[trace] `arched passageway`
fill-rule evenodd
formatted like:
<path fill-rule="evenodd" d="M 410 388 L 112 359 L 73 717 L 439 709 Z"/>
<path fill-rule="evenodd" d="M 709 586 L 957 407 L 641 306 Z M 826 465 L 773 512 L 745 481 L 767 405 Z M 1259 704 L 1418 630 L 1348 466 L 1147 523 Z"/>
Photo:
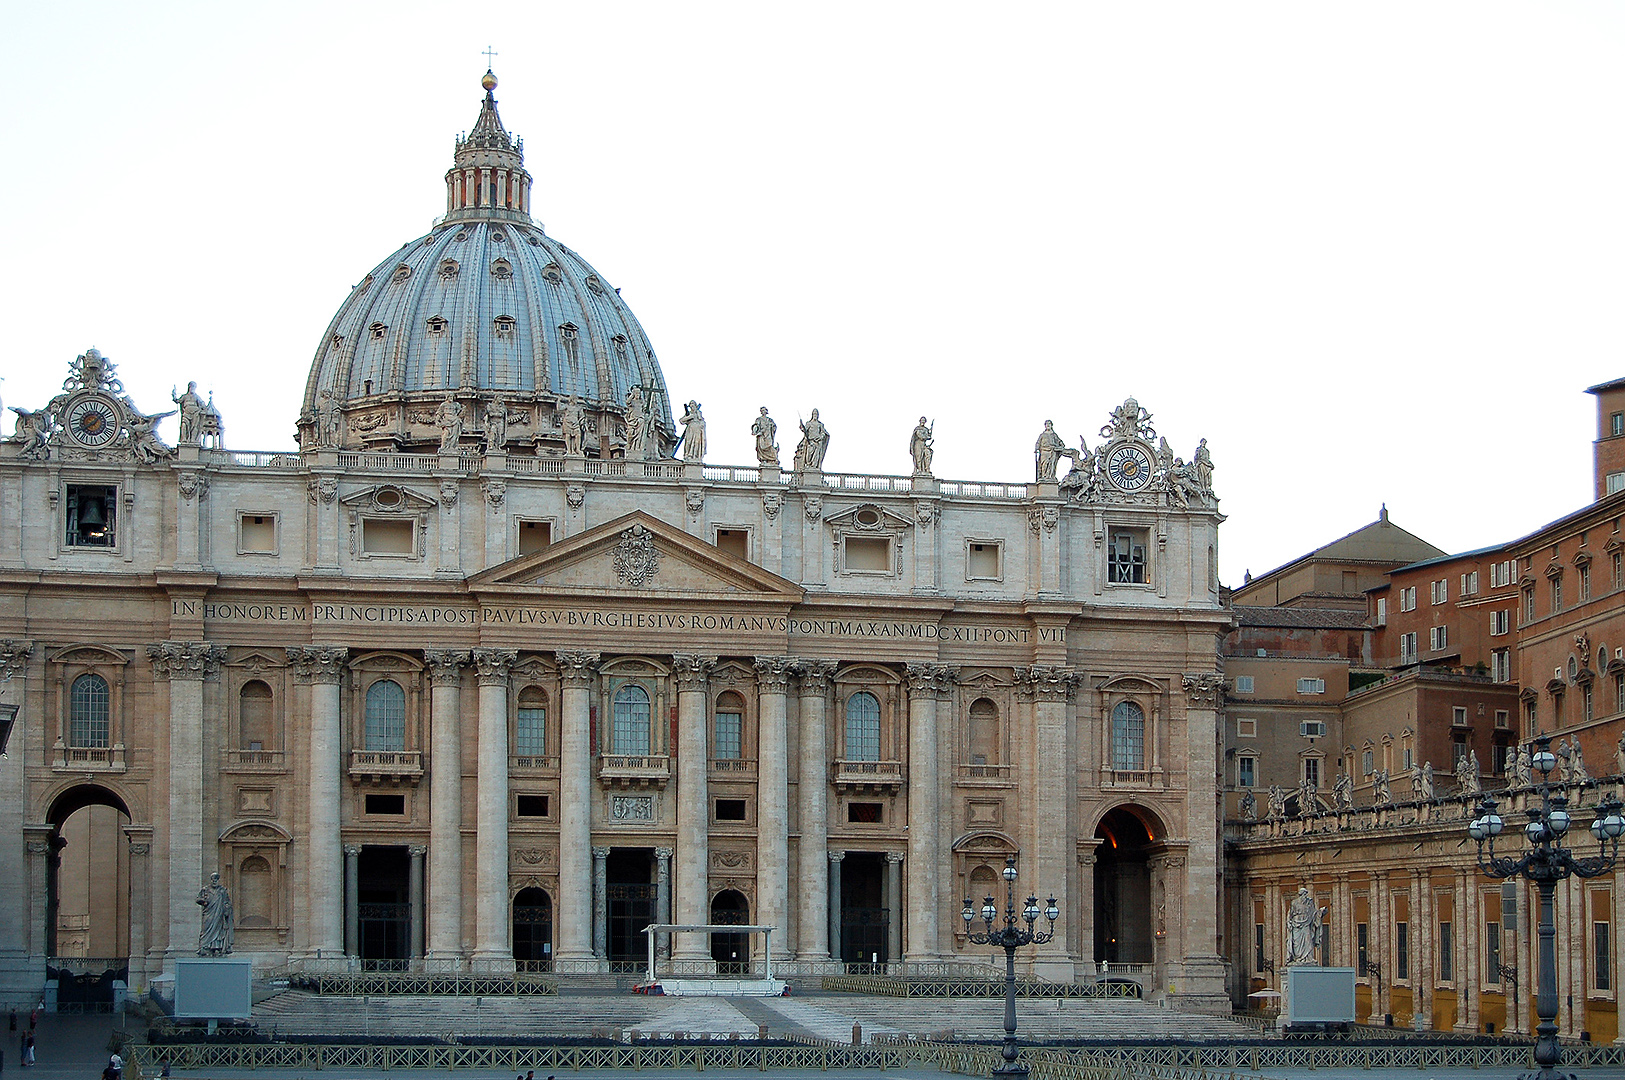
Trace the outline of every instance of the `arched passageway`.
<path fill-rule="evenodd" d="M 1149 850 L 1154 838 L 1145 818 L 1129 807 L 1116 807 L 1105 815 L 1096 831 L 1095 896 L 1095 960 L 1116 963 L 1154 963 L 1154 948 Z"/>
<path fill-rule="evenodd" d="M 131 943 L 130 855 L 122 830 L 131 822 L 127 806 L 115 792 L 96 784 L 78 784 L 60 794 L 51 805 L 46 819 L 53 828 L 48 858 L 45 937 L 49 977 L 58 979 L 58 1002 L 65 1005 L 111 1002 L 114 979 L 127 981 Z"/>

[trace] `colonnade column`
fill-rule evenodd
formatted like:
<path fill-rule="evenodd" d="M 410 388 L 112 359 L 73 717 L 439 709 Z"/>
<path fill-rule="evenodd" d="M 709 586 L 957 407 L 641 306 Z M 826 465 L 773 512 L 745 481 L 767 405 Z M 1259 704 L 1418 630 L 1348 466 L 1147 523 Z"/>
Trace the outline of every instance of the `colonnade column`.
<path fill-rule="evenodd" d="M 902 890 L 902 865 L 905 855 L 901 852 L 887 851 L 885 855 L 886 869 L 885 887 L 886 891 L 886 904 L 895 913 L 905 906 L 905 902 Z M 896 963 L 902 959 L 901 946 L 901 923 L 899 918 L 893 917 L 888 920 L 887 956 L 890 963 Z"/>
<path fill-rule="evenodd" d="M 798 850 L 796 957 L 805 962 L 828 960 L 832 956 L 830 862 L 827 847 L 828 823 L 828 790 L 827 703 L 830 680 L 836 666 L 831 660 L 797 660 L 794 667 L 800 681 L 798 806 L 800 831 Z"/>
<path fill-rule="evenodd" d="M 203 840 L 203 776 L 214 771 L 204 759 L 203 738 L 203 680 L 215 677 L 227 650 L 200 642 L 168 641 L 147 646 L 155 678 L 169 682 L 169 740 L 168 769 L 167 874 L 169 890 L 167 948 L 169 954 L 196 952 L 197 922 L 194 900 L 208 873 L 218 867 L 218 855 L 205 860 Z"/>
<path fill-rule="evenodd" d="M 358 958 L 360 937 L 359 916 L 359 868 L 358 864 L 361 847 L 356 844 L 345 844 L 342 849 L 344 860 L 344 951 L 349 956 Z"/>
<path fill-rule="evenodd" d="M 845 855 L 845 851 L 829 851 L 827 855 L 828 871 L 828 934 L 831 958 L 841 962 L 842 955 L 841 868 L 841 863 Z"/>
<path fill-rule="evenodd" d="M 562 681 L 560 760 L 559 892 L 555 900 L 559 928 L 555 969 L 565 973 L 599 970 L 592 953 L 590 896 L 587 887 L 591 872 L 592 747 L 590 721 L 590 689 L 599 654 L 568 651 L 555 654 Z"/>
<path fill-rule="evenodd" d="M 795 947 L 789 931 L 788 878 L 788 731 L 787 698 L 791 664 L 787 657 L 756 657 L 759 695 L 757 818 L 757 907 L 752 922 L 777 927 L 786 954 Z M 761 950 L 765 939 L 760 935 L 752 935 L 753 948 Z"/>
<path fill-rule="evenodd" d="M 678 689 L 677 844 L 678 859 L 675 886 L 675 924 L 708 924 L 709 811 L 707 787 L 708 751 L 708 677 L 716 658 L 676 654 L 672 665 Z M 703 962 L 710 956 L 702 935 L 683 934 L 674 941 L 674 959 Z"/>
<path fill-rule="evenodd" d="M 1034 786 L 1028 835 L 1024 839 L 1031 844 L 1032 856 L 1021 869 L 1021 886 L 1043 901 L 1053 894 L 1061 911 L 1070 912 L 1073 906 L 1070 895 L 1071 870 L 1075 857 L 1073 810 L 1076 804 L 1075 769 L 1067 705 L 1080 678 L 1077 673 L 1061 667 L 1037 665 L 1017 670 L 1017 682 L 1023 696 L 1033 701 L 1032 775 Z M 1035 971 L 1046 978 L 1071 981 L 1077 955 L 1067 931 L 1069 923 L 1064 919 L 1057 924 L 1053 940 L 1037 949 Z"/>
<path fill-rule="evenodd" d="M 1435 965 L 1433 941 L 1435 929 L 1431 883 L 1431 870 L 1413 870 L 1413 894 L 1410 939 L 1412 951 L 1411 979 L 1413 1010 L 1413 1028 L 1417 1030 L 1431 1029 Z"/>
<path fill-rule="evenodd" d="M 1453 908 L 1453 924 L 1456 929 L 1456 956 L 1455 973 L 1458 990 L 1458 1003 L 1454 1028 L 1457 1032 L 1477 1032 L 1480 1027 L 1481 988 L 1486 980 L 1482 977 L 1482 902 L 1476 894 L 1476 869 L 1461 869 L 1456 872 Z"/>
<path fill-rule="evenodd" d="M 428 851 L 430 884 L 426 970 L 457 970 L 463 953 L 462 912 L 463 889 L 462 800 L 461 677 L 472 656 L 469 651 L 424 650 L 431 681 L 430 829 Z"/>
<path fill-rule="evenodd" d="M 592 860 L 592 951 L 595 958 L 603 961 L 607 955 L 607 860 L 611 849 L 607 847 L 593 846 L 591 850 Z"/>
<path fill-rule="evenodd" d="M 941 828 L 938 777 L 938 752 L 937 701 L 952 683 L 957 669 L 941 664 L 908 664 L 906 670 L 909 695 L 908 728 L 908 858 L 910 903 L 906 905 L 907 931 L 904 960 L 932 960 L 941 956 L 937 932 L 943 916 L 937 843 Z"/>
<path fill-rule="evenodd" d="M 340 784 L 342 765 L 340 738 L 340 685 L 349 650 L 338 646 L 293 647 L 286 650 L 297 681 L 310 685 L 310 726 L 308 743 L 306 823 L 309 835 L 306 860 L 307 926 L 306 952 L 309 957 L 340 956 L 344 953 L 343 902 L 340 821 Z"/>
<path fill-rule="evenodd" d="M 410 845 L 408 849 L 409 857 L 409 896 L 410 940 L 409 957 L 414 961 L 421 959 L 424 955 L 425 933 L 424 920 L 425 916 L 424 899 L 424 860 L 428 850 L 425 845 Z"/>
<path fill-rule="evenodd" d="M 1368 1022 L 1374 1025 L 1381 1024 L 1387 1011 L 1388 994 L 1396 972 L 1392 942 L 1395 933 L 1391 916 L 1391 896 L 1385 871 L 1373 870 L 1370 879 L 1368 951 L 1377 963 L 1378 973 L 1373 981 L 1371 999 L 1371 1011 Z"/>
<path fill-rule="evenodd" d="M 510 671 L 518 656 L 517 650 L 482 648 L 473 650 L 472 657 L 479 683 L 478 774 L 476 804 L 478 855 L 476 863 L 477 921 L 474 967 L 485 972 L 513 971 L 511 914 L 509 908 L 509 742 L 508 685 Z"/>

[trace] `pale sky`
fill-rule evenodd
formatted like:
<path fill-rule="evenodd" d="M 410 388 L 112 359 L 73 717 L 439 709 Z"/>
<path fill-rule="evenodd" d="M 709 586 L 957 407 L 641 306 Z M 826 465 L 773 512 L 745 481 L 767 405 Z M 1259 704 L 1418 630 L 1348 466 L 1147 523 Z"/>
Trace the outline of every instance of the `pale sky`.
<path fill-rule="evenodd" d="M 1030 481 L 1033 443 L 1046 418 L 1074 445 L 1132 393 L 1181 456 L 1208 438 L 1223 512 L 1221 574 L 1231 586 L 1373 520 L 1385 501 L 1395 522 L 1450 552 L 1511 540 L 1591 499 L 1592 384 L 1625 375 L 1619 315 L 1625 245 L 1625 9 L 1610 3 L 692 3 L 0 3 L 1 204 L 9 209 L 0 286 L 9 303 L 0 357 L 4 404 L 39 407 L 58 390 L 73 356 L 94 345 L 115 362 L 136 407 L 157 413 L 189 378 L 215 395 L 232 449 L 289 449 L 310 359 L 349 287 L 441 213 L 454 136 L 473 124 L 489 45 L 504 124 L 524 140 L 538 221 L 619 288 L 652 340 L 674 400 L 703 403 L 713 464 L 753 464 L 748 424 L 765 403 L 793 446 L 796 417 L 817 406 L 832 435 L 827 471 L 906 474 L 908 434 L 922 412 L 936 421 L 936 475 L 958 480 Z"/>

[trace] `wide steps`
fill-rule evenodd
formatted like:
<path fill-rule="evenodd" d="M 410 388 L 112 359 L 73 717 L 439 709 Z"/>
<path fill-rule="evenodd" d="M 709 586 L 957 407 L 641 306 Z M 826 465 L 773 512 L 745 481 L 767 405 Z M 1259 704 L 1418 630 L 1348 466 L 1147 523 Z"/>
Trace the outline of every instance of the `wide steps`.
<path fill-rule="evenodd" d="M 755 1038 L 764 1025 L 770 1037 L 816 1037 L 847 1043 L 857 1022 L 866 1036 L 950 1037 L 965 1040 L 998 1040 L 1003 1036 L 1003 1002 L 996 999 L 904 999 L 844 994 L 783 998 L 757 998 L 739 1005 L 720 997 L 652 997 L 600 993 L 527 998 L 413 996 L 353 998 L 288 991 L 255 1006 L 254 1022 L 281 1035 L 414 1036 L 452 1037 L 625 1038 L 629 1033 L 704 1038 Z M 1257 1037 L 1249 1026 L 1221 1017 L 1175 1012 L 1133 1000 L 1041 999 L 1018 1002 L 1019 1033 L 1025 1038 L 1149 1041 Z"/>

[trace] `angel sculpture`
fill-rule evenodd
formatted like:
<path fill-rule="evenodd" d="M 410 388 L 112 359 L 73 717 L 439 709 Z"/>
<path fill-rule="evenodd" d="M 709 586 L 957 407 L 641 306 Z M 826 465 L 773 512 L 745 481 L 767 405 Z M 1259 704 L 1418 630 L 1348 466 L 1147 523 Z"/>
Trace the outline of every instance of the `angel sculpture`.
<path fill-rule="evenodd" d="M 173 455 L 174 451 L 159 440 L 155 430 L 157 422 L 174 414 L 175 410 L 148 416 L 131 409 L 128 424 L 132 452 L 140 460 L 150 464 L 165 460 Z"/>
<path fill-rule="evenodd" d="M 52 417 L 48 410 L 33 411 L 12 407 L 11 411 L 17 415 L 13 440 L 21 444 L 20 455 L 24 460 L 46 460 L 49 456 L 48 438 L 52 429 Z"/>

